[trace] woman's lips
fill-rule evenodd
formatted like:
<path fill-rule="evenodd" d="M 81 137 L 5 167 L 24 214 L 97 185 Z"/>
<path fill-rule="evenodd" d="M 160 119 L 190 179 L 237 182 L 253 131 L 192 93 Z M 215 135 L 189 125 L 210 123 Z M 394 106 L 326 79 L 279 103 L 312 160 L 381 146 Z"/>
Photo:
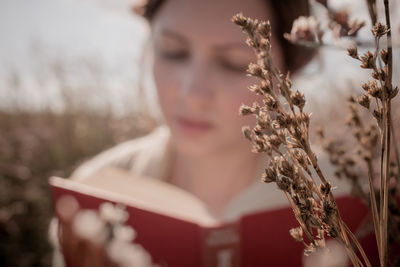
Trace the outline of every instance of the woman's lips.
<path fill-rule="evenodd" d="M 194 132 L 204 132 L 212 129 L 213 128 L 213 124 L 207 121 L 191 119 L 192 118 L 185 118 L 181 117 L 177 119 L 177 122 L 180 127 L 187 131 Z"/>

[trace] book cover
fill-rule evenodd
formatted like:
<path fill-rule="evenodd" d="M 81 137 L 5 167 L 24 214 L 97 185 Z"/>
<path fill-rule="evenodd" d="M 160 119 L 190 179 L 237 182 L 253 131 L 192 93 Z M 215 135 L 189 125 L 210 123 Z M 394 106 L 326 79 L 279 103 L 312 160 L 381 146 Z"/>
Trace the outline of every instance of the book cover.
<path fill-rule="evenodd" d="M 135 229 L 138 234 L 135 242 L 141 244 L 151 255 L 154 262 L 162 266 L 224 267 L 289 266 L 301 266 L 304 246 L 300 243 L 295 242 L 289 233 L 289 229 L 299 226 L 290 207 L 285 207 L 244 215 L 236 221 L 227 222 L 218 220 L 209 215 L 201 202 L 189 194 L 168 184 L 148 178 L 133 178 L 116 171 L 108 171 L 99 176 L 83 181 L 76 181 L 54 177 L 50 179 L 55 201 L 64 195 L 71 195 L 76 198 L 82 208 L 89 209 L 96 209 L 104 202 L 120 203 L 126 206 L 126 210 L 129 214 L 129 218 L 126 223 Z M 356 230 L 368 216 L 368 208 L 357 199 L 346 196 L 336 199 L 343 219 L 352 230 Z M 376 248 L 374 236 L 370 234 L 363 237 L 361 242 L 368 255 L 376 255 Z"/>

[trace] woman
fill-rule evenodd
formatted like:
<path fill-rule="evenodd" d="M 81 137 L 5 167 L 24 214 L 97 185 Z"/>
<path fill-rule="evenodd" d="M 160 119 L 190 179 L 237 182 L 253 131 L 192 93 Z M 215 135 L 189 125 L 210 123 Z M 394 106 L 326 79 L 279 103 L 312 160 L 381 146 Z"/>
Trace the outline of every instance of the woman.
<path fill-rule="evenodd" d="M 173 0 L 169 1 L 151 1 L 141 10 L 150 23 L 152 32 L 152 46 L 154 53 L 153 71 L 160 105 L 168 129 L 157 130 L 167 136 L 148 137 L 123 144 L 106 152 L 84 165 L 74 173 L 74 177 L 82 178 L 105 166 L 112 165 L 130 170 L 134 173 L 159 177 L 198 196 L 218 216 L 230 200 L 253 182 L 260 156 L 251 152 L 250 144 L 242 137 L 241 126 L 252 124 L 251 118 L 239 117 L 238 108 L 241 103 L 251 103 L 257 98 L 246 89 L 253 81 L 245 75 L 248 63 L 255 60 L 254 52 L 245 44 L 245 36 L 231 21 L 231 16 L 240 11 L 253 18 L 264 19 L 271 19 L 273 27 L 278 31 L 273 40 L 274 61 L 283 69 L 295 71 L 311 57 L 312 52 L 303 48 L 295 48 L 279 37 L 290 30 L 291 22 L 287 20 L 288 14 L 292 19 L 308 13 L 307 1 L 270 1 L 255 0 L 247 1 L 217 1 Z M 141 173 L 145 167 L 140 166 L 142 154 L 149 151 L 140 148 L 143 140 L 165 138 L 169 144 L 167 171 L 152 167 L 152 173 Z"/>
<path fill-rule="evenodd" d="M 134 175 L 147 176 L 163 180 L 187 191 L 202 200 L 210 212 L 217 218 L 234 219 L 248 213 L 287 205 L 286 201 L 273 185 L 266 185 L 259 182 L 264 163 L 258 154 L 252 153 L 249 142 L 242 137 L 241 126 L 254 124 L 250 117 L 240 117 L 237 112 L 241 103 L 249 104 L 256 100 L 256 96 L 245 89 L 255 81 L 245 76 L 248 63 L 255 60 L 254 52 L 245 44 L 245 37 L 238 27 L 231 22 L 231 16 L 242 11 L 246 16 L 263 20 L 270 19 L 274 33 L 272 39 L 273 61 L 282 70 L 295 72 L 310 60 L 314 52 L 305 48 L 292 46 L 282 38 L 284 32 L 289 32 L 293 20 L 301 15 L 307 15 L 309 11 L 307 1 L 291 0 L 280 1 L 244 0 L 151 0 L 138 10 L 150 22 L 152 46 L 154 56 L 153 71 L 160 105 L 165 121 L 165 126 L 159 128 L 146 137 L 124 143 L 101 154 L 83 165 L 74 173 L 73 178 L 82 179 L 93 174 L 102 168 L 112 166 L 130 171 Z M 294 256 L 300 265 L 301 253 Z M 230 218 L 224 217 L 229 209 Z M 278 257 L 285 257 L 285 251 Z"/>

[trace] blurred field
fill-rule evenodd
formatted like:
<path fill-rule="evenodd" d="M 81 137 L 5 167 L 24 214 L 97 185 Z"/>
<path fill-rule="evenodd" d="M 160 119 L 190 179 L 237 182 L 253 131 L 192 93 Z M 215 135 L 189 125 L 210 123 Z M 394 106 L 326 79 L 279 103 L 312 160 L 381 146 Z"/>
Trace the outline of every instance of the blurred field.
<path fill-rule="evenodd" d="M 76 111 L 72 110 L 62 113 L 57 113 L 50 111 L 40 111 L 32 112 L 24 111 L 0 112 L 0 266 L 51 266 L 51 248 L 47 239 L 47 227 L 52 214 L 52 207 L 51 198 L 47 182 L 47 178 L 52 175 L 68 177 L 73 169 L 83 161 L 99 152 L 125 140 L 142 135 L 154 127 L 155 121 L 142 115 L 134 114 L 118 118 L 106 112 L 102 113 L 80 109 Z"/>

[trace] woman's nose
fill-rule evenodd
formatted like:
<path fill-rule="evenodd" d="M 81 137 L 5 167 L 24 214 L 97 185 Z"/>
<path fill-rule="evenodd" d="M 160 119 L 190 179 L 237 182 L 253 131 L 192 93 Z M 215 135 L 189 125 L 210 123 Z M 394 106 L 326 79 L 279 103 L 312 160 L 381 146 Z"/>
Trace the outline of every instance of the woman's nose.
<path fill-rule="evenodd" d="M 203 61 L 198 62 L 194 62 L 185 70 L 181 81 L 180 90 L 179 90 L 182 97 L 183 97 L 189 101 L 198 102 L 208 102 L 212 98 L 214 93 L 213 88 L 211 75 L 210 70 L 210 65 Z"/>

